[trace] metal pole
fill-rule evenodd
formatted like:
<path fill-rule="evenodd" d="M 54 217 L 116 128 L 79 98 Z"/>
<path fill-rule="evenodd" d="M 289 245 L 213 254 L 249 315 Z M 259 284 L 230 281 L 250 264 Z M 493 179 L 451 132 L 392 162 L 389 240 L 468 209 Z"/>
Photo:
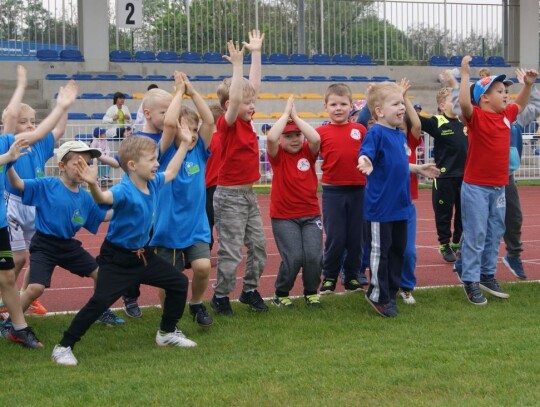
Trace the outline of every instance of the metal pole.
<path fill-rule="evenodd" d="M 321 51 L 319 51 L 323 54 L 325 53 L 324 42 L 324 11 L 323 0 L 320 0 L 320 17 L 321 37 Z"/>
<path fill-rule="evenodd" d="M 191 34 L 190 15 L 190 2 L 189 0 L 185 0 L 186 4 L 187 16 L 187 51 L 190 52 L 191 52 Z"/>
<path fill-rule="evenodd" d="M 384 64 L 386 67 L 388 63 L 387 56 L 387 34 L 386 7 L 386 0 L 384 0 L 383 4 L 384 10 L 383 16 L 384 22 L 384 47 Z"/>
<path fill-rule="evenodd" d="M 507 61 L 508 59 L 508 24 L 509 26 L 508 17 L 508 2 L 507 0 L 503 0 L 502 4 L 503 8 L 502 13 L 503 25 L 502 23 L 503 31 L 502 29 L 503 51 L 503 56 Z"/>
<path fill-rule="evenodd" d="M 448 47 L 447 41 L 448 43 L 447 26 L 447 0 L 444 0 L 444 38 L 443 36 L 444 40 L 443 47 L 444 55 L 448 56 L 447 49 L 447 45 Z"/>
<path fill-rule="evenodd" d="M 258 0 L 256 0 L 255 3 L 255 27 L 258 31 L 259 27 L 259 11 Z"/>
<path fill-rule="evenodd" d="M 298 0 L 298 53 L 305 53 L 305 21 L 304 17 L 305 11 L 304 4 L 304 0 Z"/>

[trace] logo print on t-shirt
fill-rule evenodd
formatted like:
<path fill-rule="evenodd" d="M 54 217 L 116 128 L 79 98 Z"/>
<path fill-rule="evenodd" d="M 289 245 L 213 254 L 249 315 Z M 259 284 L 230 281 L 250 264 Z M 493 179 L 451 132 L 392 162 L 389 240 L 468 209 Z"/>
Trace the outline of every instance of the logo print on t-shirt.
<path fill-rule="evenodd" d="M 405 152 L 408 157 L 411 156 L 412 152 L 410 148 L 407 143 L 404 143 Z"/>
<path fill-rule="evenodd" d="M 359 130 L 357 129 L 352 129 L 350 135 L 351 138 L 355 140 L 360 140 L 361 138 L 361 134 Z"/>
<path fill-rule="evenodd" d="M 200 168 L 198 164 L 194 164 L 193 162 L 185 162 L 185 169 L 188 176 L 194 175 L 200 171 Z"/>
<path fill-rule="evenodd" d="M 307 171 L 310 169 L 310 165 L 309 161 L 305 158 L 301 158 L 297 163 L 297 169 L 303 172 Z"/>
<path fill-rule="evenodd" d="M 76 209 L 72 217 L 72 221 L 77 224 L 82 225 L 84 224 L 84 220 L 81 215 L 78 209 Z"/>
<path fill-rule="evenodd" d="M 504 120 L 504 123 L 508 126 L 506 127 L 511 128 L 511 124 L 507 117 L 504 117 L 503 122 Z"/>

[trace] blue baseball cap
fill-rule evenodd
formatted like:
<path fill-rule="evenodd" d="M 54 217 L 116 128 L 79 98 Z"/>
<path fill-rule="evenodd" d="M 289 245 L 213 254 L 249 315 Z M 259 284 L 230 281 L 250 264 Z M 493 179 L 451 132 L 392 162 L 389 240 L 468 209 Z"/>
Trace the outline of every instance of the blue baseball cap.
<path fill-rule="evenodd" d="M 106 129 L 104 128 L 95 127 L 93 131 L 93 137 L 98 139 L 99 135 L 104 134 L 106 133 Z"/>
<path fill-rule="evenodd" d="M 481 97 L 490 87 L 494 82 L 500 82 L 505 83 L 506 75 L 502 75 L 485 77 L 476 82 L 473 92 L 474 101 L 478 105 Z"/>
<path fill-rule="evenodd" d="M 262 125 L 261 129 L 262 131 L 266 131 L 270 130 L 272 126 L 269 124 L 266 123 Z"/>

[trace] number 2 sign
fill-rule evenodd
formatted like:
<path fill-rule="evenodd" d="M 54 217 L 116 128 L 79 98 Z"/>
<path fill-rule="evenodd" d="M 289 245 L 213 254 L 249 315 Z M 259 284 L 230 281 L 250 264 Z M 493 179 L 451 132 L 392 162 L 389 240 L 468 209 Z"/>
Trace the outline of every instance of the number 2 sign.
<path fill-rule="evenodd" d="M 116 14 L 117 16 L 117 26 L 120 28 L 141 28 L 143 25 L 142 0 L 116 0 L 117 6 Z"/>

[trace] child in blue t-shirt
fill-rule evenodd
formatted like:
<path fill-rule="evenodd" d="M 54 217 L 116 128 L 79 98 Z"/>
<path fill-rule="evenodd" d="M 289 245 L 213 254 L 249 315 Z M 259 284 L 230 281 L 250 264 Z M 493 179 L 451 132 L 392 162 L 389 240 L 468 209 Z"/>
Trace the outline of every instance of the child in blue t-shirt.
<path fill-rule="evenodd" d="M 100 269 L 94 295 L 75 317 L 60 342 L 53 350 L 52 358 L 57 364 L 71 366 L 77 365 L 78 361 L 73 354 L 72 349 L 90 327 L 95 320 L 129 288 L 137 284 L 147 284 L 165 289 L 166 293 L 160 327 L 156 335 L 157 346 L 170 346 L 193 347 L 197 344 L 188 339 L 176 326 L 184 311 L 187 296 L 188 280 L 184 274 L 178 272 L 172 265 L 155 254 L 153 250 L 147 245 L 154 218 L 158 192 L 167 183 L 175 178 L 191 141 L 191 134 L 185 125 L 181 125 L 182 143 L 164 172 L 159 172 L 157 144 L 148 137 L 140 136 L 127 137 L 121 142 L 118 153 L 121 166 L 125 173 L 121 182 L 107 191 L 102 191 L 97 181 L 97 164 L 90 168 L 84 160 L 80 159 L 78 165 L 79 177 L 88 183 L 93 197 L 97 203 L 111 205 L 114 211 L 111 219 L 106 238 L 101 247 L 98 263 Z"/>
<path fill-rule="evenodd" d="M 83 227 L 92 233 L 96 234 L 101 222 L 110 220 L 110 212 L 98 207 L 88 192 L 81 188 L 82 181 L 78 174 L 77 165 L 79 158 L 88 161 L 101 155 L 100 151 L 89 147 L 81 141 L 68 141 L 59 147 L 57 155 L 60 178 L 46 177 L 22 180 L 12 167 L 8 173 L 10 184 L 22 193 L 22 204 L 36 206 L 36 231 L 30 243 L 30 271 L 28 288 L 21 294 L 21 305 L 24 312 L 36 300 L 42 295 L 45 289 L 50 287 L 52 275 L 56 266 L 60 266 L 73 274 L 83 277 L 89 277 L 97 281 L 98 267 L 95 258 L 83 248 L 80 241 L 73 239 L 77 232 Z M 123 320 L 115 316 L 109 308 L 99 317 L 98 321 L 110 326 L 121 324 Z M 10 324 L 9 318 L 5 324 Z M 49 216 L 52 212 L 56 216 Z"/>
<path fill-rule="evenodd" d="M 364 204 L 364 218 L 368 224 L 368 236 L 371 279 L 365 298 L 373 307 L 377 313 L 384 317 L 393 317 L 397 315 L 396 295 L 400 287 L 401 276 L 407 239 L 407 222 L 412 204 L 410 192 L 410 170 L 431 177 L 436 176 L 437 170 L 430 165 L 419 165 L 409 164 L 410 151 L 405 134 L 401 129 L 406 110 L 402 88 L 394 83 L 385 82 L 371 86 L 368 92 L 368 106 L 376 121 L 367 133 L 360 150 L 358 161 L 358 169 L 368 176 Z"/>
<path fill-rule="evenodd" d="M 208 147 L 214 130 L 214 119 L 211 111 L 201 96 L 194 88 L 184 73 L 174 72 L 176 93 L 165 116 L 163 135 L 160 144 L 161 155 L 159 159 L 160 167 L 165 167 L 173 158 L 181 143 L 179 128 L 179 120 L 189 128 L 192 140 L 188 146 L 188 152 L 176 177 L 159 192 L 153 235 L 150 245 L 157 247 L 157 254 L 174 265 L 180 273 L 186 268 L 192 268 L 193 272 L 189 310 L 194 319 L 200 326 L 207 327 L 214 323 L 202 302 L 203 296 L 207 288 L 211 269 L 209 244 L 210 240 L 210 229 L 206 212 L 206 197 L 205 170 L 209 155 Z M 199 115 L 193 110 L 181 104 L 184 95 L 190 96 L 200 115 L 201 125 L 199 129 Z M 162 298 L 164 293 L 160 291 Z"/>

